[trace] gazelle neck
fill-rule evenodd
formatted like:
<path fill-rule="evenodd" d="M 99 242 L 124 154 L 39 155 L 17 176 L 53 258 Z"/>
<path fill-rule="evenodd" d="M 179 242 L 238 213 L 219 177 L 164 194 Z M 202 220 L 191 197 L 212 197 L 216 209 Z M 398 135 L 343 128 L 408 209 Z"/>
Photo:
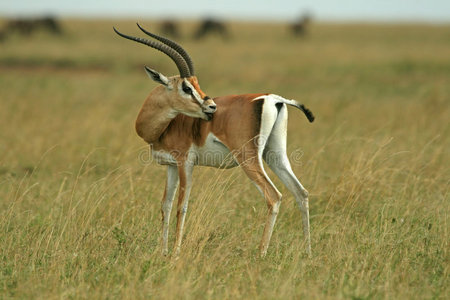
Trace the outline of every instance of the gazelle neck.
<path fill-rule="evenodd" d="M 163 86 L 157 86 L 150 94 L 144 103 L 140 111 L 136 120 L 135 126 L 137 134 L 148 143 L 151 144 L 155 144 L 167 128 L 171 121 L 180 113 L 170 106 L 170 95 L 168 94 Z"/>

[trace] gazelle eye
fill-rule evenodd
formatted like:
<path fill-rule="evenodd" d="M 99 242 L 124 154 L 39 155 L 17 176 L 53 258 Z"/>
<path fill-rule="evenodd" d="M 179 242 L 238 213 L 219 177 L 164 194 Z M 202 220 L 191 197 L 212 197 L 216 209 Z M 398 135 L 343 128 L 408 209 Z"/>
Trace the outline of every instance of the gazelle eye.
<path fill-rule="evenodd" d="M 191 95 L 192 93 L 192 92 L 191 88 L 183 83 L 182 89 L 184 93 L 185 92 L 187 94 Z"/>

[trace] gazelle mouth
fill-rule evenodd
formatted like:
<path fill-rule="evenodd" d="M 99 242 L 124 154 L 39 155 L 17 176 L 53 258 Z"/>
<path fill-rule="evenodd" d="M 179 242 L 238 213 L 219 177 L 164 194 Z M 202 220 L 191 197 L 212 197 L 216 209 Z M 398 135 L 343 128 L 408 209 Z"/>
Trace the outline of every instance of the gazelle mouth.
<path fill-rule="evenodd" d="M 213 117 L 213 113 L 209 113 L 205 112 L 204 113 L 206 116 L 206 120 L 208 121 L 212 120 Z"/>

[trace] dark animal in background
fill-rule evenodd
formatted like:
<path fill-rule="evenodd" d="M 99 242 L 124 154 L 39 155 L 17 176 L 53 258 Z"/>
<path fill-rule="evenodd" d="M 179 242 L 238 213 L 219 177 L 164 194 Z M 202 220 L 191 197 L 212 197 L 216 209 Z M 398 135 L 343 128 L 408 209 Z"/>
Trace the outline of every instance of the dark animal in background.
<path fill-rule="evenodd" d="M 221 36 L 222 38 L 227 39 L 229 38 L 229 33 L 226 24 L 222 21 L 210 18 L 207 18 L 200 24 L 197 30 L 194 35 L 194 39 L 199 39 L 203 38 L 209 34 L 216 34 Z"/>
<path fill-rule="evenodd" d="M 299 19 L 290 26 L 291 31 L 295 36 L 302 37 L 306 36 L 308 31 L 308 28 L 311 22 L 312 17 L 308 14 L 303 14 Z"/>
<path fill-rule="evenodd" d="M 179 38 L 180 36 L 180 34 L 177 23 L 173 21 L 165 20 L 167 21 L 163 21 L 160 26 L 160 31 L 163 35 L 172 37 L 173 38 Z"/>
<path fill-rule="evenodd" d="M 28 36 L 35 32 L 39 30 L 48 32 L 52 34 L 59 35 L 62 33 L 62 29 L 59 23 L 55 18 L 51 17 L 42 17 L 44 18 L 27 19 L 29 18 L 14 19 L 7 22 L 2 31 L 4 40 L 7 36 L 7 35 L 16 34 Z"/>

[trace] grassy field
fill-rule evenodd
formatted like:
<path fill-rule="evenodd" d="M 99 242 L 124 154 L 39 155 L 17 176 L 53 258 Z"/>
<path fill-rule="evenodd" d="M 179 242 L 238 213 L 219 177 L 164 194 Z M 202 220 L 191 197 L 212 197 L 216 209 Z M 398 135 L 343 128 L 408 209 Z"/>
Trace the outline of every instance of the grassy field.
<path fill-rule="evenodd" d="M 176 74 L 176 68 L 168 58 L 146 47 L 121 39 L 112 33 L 113 24 L 126 33 L 139 34 L 132 20 L 94 22 L 67 20 L 62 24 L 66 33 L 59 38 L 41 31 L 28 38 L 13 35 L 0 46 L 0 299 L 112 298 L 125 299 L 161 298 L 168 299 L 297 298 L 328 299 L 447 299 L 450 295 L 449 264 L 450 94 L 450 27 L 418 25 L 370 25 L 318 24 L 313 26 L 307 39 L 296 39 L 289 35 L 284 25 L 235 23 L 231 26 L 232 38 L 226 42 L 215 36 L 198 43 L 187 37 L 193 30 L 193 24 L 186 24 L 181 41 L 193 56 L 202 89 L 211 96 L 256 92 L 271 92 L 302 101 L 317 117 L 311 125 L 301 112 L 291 108 L 288 132 L 288 148 L 294 171 L 310 193 L 313 256 L 310 260 L 305 254 L 300 215 L 293 198 L 270 171 L 284 198 L 267 257 L 260 260 L 258 248 L 266 215 L 266 205 L 259 193 L 239 168 L 231 170 L 196 169 L 181 257 L 177 260 L 160 256 L 160 204 L 165 178 L 165 168 L 147 160 L 147 148 L 134 132 L 134 120 L 146 96 L 155 85 L 144 73 L 143 66 L 147 65 L 168 75 Z M 169 240 L 173 243 L 174 225 L 173 221 Z M 149 28 L 155 28 L 151 22 L 142 22 Z"/>

